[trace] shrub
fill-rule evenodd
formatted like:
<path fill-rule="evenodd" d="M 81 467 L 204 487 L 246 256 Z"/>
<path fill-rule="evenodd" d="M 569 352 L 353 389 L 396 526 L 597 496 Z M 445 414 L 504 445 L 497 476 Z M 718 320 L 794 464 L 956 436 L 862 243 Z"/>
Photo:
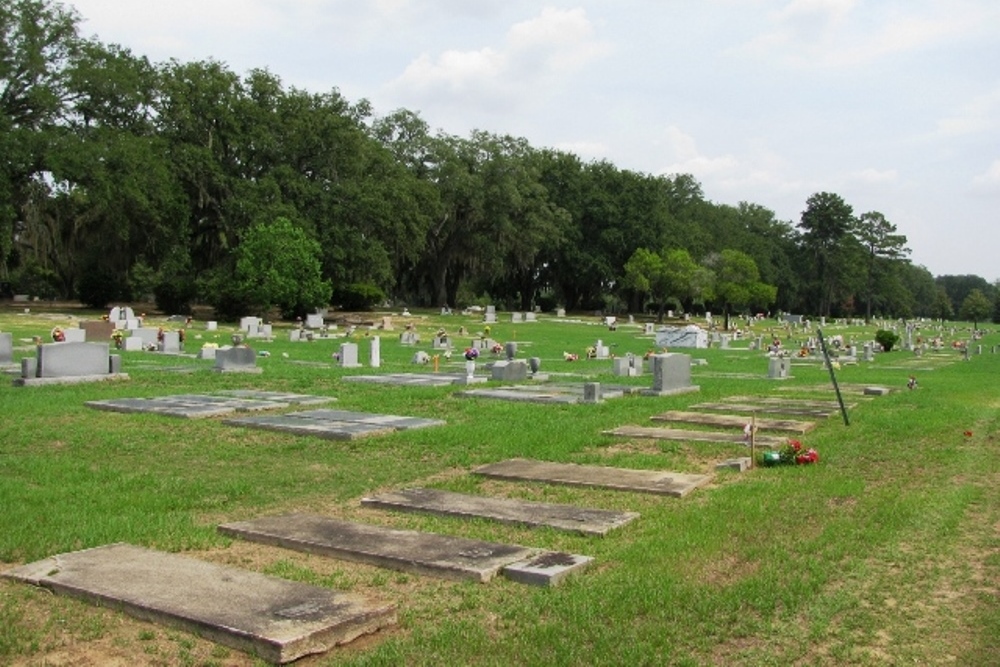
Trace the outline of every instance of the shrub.
<path fill-rule="evenodd" d="M 875 339 L 882 347 L 884 351 L 889 352 L 900 341 L 900 336 L 889 330 L 878 330 L 875 335 Z"/>
<path fill-rule="evenodd" d="M 339 305 L 343 310 L 352 311 L 370 310 L 375 305 L 385 300 L 385 295 L 382 289 L 372 283 L 352 283 L 335 288 L 333 292 L 333 302 Z"/>

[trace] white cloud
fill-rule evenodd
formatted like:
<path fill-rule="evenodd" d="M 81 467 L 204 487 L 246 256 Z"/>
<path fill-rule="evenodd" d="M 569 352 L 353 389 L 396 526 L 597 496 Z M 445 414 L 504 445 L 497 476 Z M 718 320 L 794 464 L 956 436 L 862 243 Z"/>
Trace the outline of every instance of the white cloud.
<path fill-rule="evenodd" d="M 716 156 L 709 156 L 701 153 L 694 138 L 672 125 L 665 129 L 663 143 L 671 163 L 658 171 L 662 174 L 690 174 L 699 180 L 709 177 L 733 173 L 741 167 L 739 161 L 733 154 L 727 154 Z"/>
<path fill-rule="evenodd" d="M 1000 158 L 993 161 L 989 168 L 985 172 L 974 177 L 972 187 L 973 193 L 980 195 L 1000 195 Z"/>
<path fill-rule="evenodd" d="M 880 170 L 873 168 L 867 168 L 850 174 L 849 179 L 850 180 L 866 184 L 870 184 L 881 185 L 896 182 L 898 178 L 898 172 L 894 169 Z"/>
<path fill-rule="evenodd" d="M 980 133 L 997 129 L 1000 125 L 997 119 L 1000 114 L 1000 87 L 992 92 L 975 97 L 954 110 L 953 114 L 938 121 L 937 126 L 938 133 L 946 137 L 952 137 Z"/>
<path fill-rule="evenodd" d="M 595 28 L 582 9 L 564 10 L 546 8 L 536 17 L 515 24 L 509 29 L 501 46 L 464 51 L 446 50 L 435 57 L 425 52 L 409 64 L 401 75 L 388 86 L 390 92 L 440 103 L 460 97 L 463 104 L 476 103 L 469 95 L 492 100 L 515 93 L 527 98 L 542 96 L 549 92 L 552 84 L 579 70 L 586 64 L 609 53 L 609 45 L 597 39 Z M 508 99 L 507 104 L 517 104 L 519 100 Z"/>

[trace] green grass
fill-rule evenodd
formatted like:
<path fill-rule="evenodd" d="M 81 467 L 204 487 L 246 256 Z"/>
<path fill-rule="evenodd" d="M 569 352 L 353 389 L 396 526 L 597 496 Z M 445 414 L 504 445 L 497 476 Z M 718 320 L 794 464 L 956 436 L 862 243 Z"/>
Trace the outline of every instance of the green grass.
<path fill-rule="evenodd" d="M 396 602 L 400 627 L 303 662 L 309 665 L 661 665 L 785 665 L 994 664 L 1000 651 L 1000 517 L 998 433 L 1000 355 L 989 354 L 1000 335 L 991 332 L 981 341 L 985 352 L 964 363 L 957 352 L 918 358 L 899 350 L 838 372 L 841 383 L 885 384 L 899 390 L 886 397 L 857 401 L 848 428 L 834 416 L 801 439 L 822 454 L 820 464 L 716 474 L 715 483 L 681 500 L 607 491 L 483 480 L 467 473 L 475 465 L 514 457 L 690 472 L 710 471 L 717 460 L 743 453 L 741 447 L 617 439 L 600 432 L 622 424 L 648 424 L 650 415 L 732 395 L 800 396 L 830 378 L 818 364 L 794 365 L 791 381 L 767 381 L 767 360 L 744 350 L 695 352 L 710 364 L 693 369 L 700 393 L 664 398 L 628 397 L 593 406 L 520 404 L 455 398 L 452 388 L 408 388 L 342 382 L 345 372 L 330 362 L 337 342 L 290 343 L 283 328 L 259 360 L 262 375 L 219 375 L 206 370 L 211 364 L 144 353 L 123 353 L 128 382 L 19 388 L 0 382 L 0 569 L 75 549 L 122 541 L 173 551 Z M 557 589 L 541 590 L 498 579 L 486 585 L 447 582 L 234 542 L 215 533 L 217 523 L 295 508 L 404 527 L 569 551 L 595 557 L 593 569 Z M 251 656 L 4 580 L 0 582 L 0 663 L 40 665 L 61 656 L 154 665 L 257 664 Z M 336 396 L 338 408 L 446 419 L 446 426 L 345 443 L 230 427 L 215 421 L 100 412 L 83 406 L 86 400 L 256 388 Z M 636 511 L 642 518 L 603 539 L 449 518 L 384 513 L 358 507 L 358 498 L 379 490 L 412 485 Z M 618 354 L 647 352 L 653 343 L 632 326 L 611 333 L 592 317 L 581 323 L 494 324 L 491 337 L 521 343 L 520 357 L 541 356 L 544 372 L 578 374 L 574 379 L 648 386 L 650 377 L 612 378 L 608 361 L 563 362 L 563 351 L 580 353 L 601 338 Z M 0 331 L 14 332 L 15 346 L 58 325 L 72 325 L 65 315 L 0 310 Z M 414 349 L 397 345 L 394 332 L 382 334 L 382 372 L 429 371 L 409 364 Z M 421 318 L 417 327 L 428 344 L 437 327 L 481 329 L 473 317 Z M 188 352 L 209 341 L 228 342 L 231 327 L 212 335 L 197 326 L 189 332 Z M 875 330 L 829 328 L 823 332 L 868 340 Z M 170 372 L 172 367 L 201 364 L 197 373 Z M 904 389 L 909 374 L 918 376 L 918 390 Z M 367 360 L 367 340 L 359 335 L 360 357 Z M 445 369 L 458 370 L 457 356 Z"/>

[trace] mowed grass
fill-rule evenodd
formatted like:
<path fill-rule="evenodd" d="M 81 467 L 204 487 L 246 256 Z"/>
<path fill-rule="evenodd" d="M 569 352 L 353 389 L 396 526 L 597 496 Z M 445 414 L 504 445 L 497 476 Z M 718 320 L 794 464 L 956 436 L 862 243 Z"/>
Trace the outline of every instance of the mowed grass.
<path fill-rule="evenodd" d="M 252 344 L 271 355 L 259 358 L 262 375 L 215 374 L 209 362 L 145 353 L 122 353 L 130 381 L 23 388 L 0 382 L 0 570 L 67 551 L 116 542 L 129 542 L 363 594 L 399 605 L 399 627 L 300 662 L 305 665 L 876 665 L 921 664 L 996 665 L 1000 652 L 1000 467 L 997 414 L 1000 407 L 1000 334 L 989 333 L 968 362 L 952 350 L 919 358 L 904 350 L 879 355 L 872 364 L 844 365 L 837 373 L 854 403 L 848 427 L 835 415 L 800 440 L 821 452 L 820 464 L 714 473 L 716 461 L 746 453 L 740 446 L 611 438 L 601 431 L 625 424 L 649 425 L 651 415 L 733 395 L 833 398 L 827 372 L 816 363 L 795 364 L 790 381 L 768 381 L 766 359 L 745 349 L 694 351 L 709 363 L 692 371 L 701 392 L 665 398 L 629 397 L 594 405 L 540 405 L 456 398 L 456 388 L 400 387 L 344 382 L 344 375 L 376 371 L 338 369 L 330 358 L 341 340 L 290 343 L 284 327 L 273 342 Z M 231 541 L 216 534 L 217 523 L 299 509 L 369 522 L 568 551 L 595 557 L 593 568 L 556 589 L 538 589 L 498 579 L 486 585 L 448 582 Z M 188 635 L 3 580 L 0 584 L 0 664 L 254 665 L 254 658 Z M 85 400 L 209 392 L 238 387 L 335 396 L 335 408 L 445 419 L 448 425 L 345 443 L 232 427 L 218 421 L 100 412 L 84 406 Z M 380 490 L 419 485 L 460 491 L 641 512 L 641 519 L 601 539 L 476 521 L 388 513 L 359 507 L 359 498 Z M 468 473 L 475 466 L 512 457 L 716 474 L 713 483 L 683 499 L 481 479 Z M 651 377 L 615 378 L 609 361 L 563 362 L 563 351 L 581 354 L 600 338 L 618 355 L 652 350 L 639 325 L 609 331 L 590 316 L 573 323 L 545 317 L 538 323 L 492 325 L 493 339 L 520 342 L 519 357 L 538 356 L 554 380 L 649 386 Z M 415 317 L 424 346 L 400 347 L 395 332 L 382 333 L 382 372 L 431 372 L 409 362 L 416 349 L 427 350 L 436 328 L 482 330 L 475 317 Z M 13 309 L 0 313 L 0 331 L 13 331 L 17 358 L 29 353 L 25 340 L 71 322 L 64 314 L 25 314 Z M 197 323 L 189 332 L 188 353 L 207 341 L 228 342 L 232 326 L 211 334 Z M 884 398 L 862 399 L 852 385 L 881 384 L 898 390 Z M 824 333 L 869 340 L 875 330 L 829 326 Z M 368 342 L 362 326 L 353 337 L 366 361 Z M 442 370 L 459 371 L 458 355 L 439 361 Z M 787 335 L 771 321 L 757 333 Z M 915 391 L 904 389 L 910 374 L 920 381 Z M 954 339 L 967 339 L 969 330 L 958 325 Z M 455 337 L 460 350 L 471 336 Z"/>

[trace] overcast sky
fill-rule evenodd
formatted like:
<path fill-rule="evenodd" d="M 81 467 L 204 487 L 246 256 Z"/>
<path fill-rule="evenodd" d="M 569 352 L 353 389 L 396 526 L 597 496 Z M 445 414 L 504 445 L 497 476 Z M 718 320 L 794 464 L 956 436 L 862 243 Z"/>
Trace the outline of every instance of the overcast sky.
<path fill-rule="evenodd" d="M 267 68 L 287 85 L 321 93 L 336 88 L 352 102 L 366 97 L 379 115 L 402 107 L 418 112 L 433 128 L 464 137 L 473 129 L 525 137 L 534 146 L 572 151 L 586 161 L 607 159 L 620 168 L 652 174 L 690 173 L 701 183 L 707 199 L 720 203 L 752 202 L 772 209 L 780 219 L 797 223 L 810 194 L 836 192 L 859 213 L 879 210 L 908 237 L 914 263 L 924 265 L 934 274 L 977 274 L 992 282 L 1000 276 L 1000 1 L 990 0 L 555 0 L 545 3 L 514 0 L 73 0 L 85 35 L 120 44 L 155 61 L 217 59 L 241 75 L 253 68 Z"/>

